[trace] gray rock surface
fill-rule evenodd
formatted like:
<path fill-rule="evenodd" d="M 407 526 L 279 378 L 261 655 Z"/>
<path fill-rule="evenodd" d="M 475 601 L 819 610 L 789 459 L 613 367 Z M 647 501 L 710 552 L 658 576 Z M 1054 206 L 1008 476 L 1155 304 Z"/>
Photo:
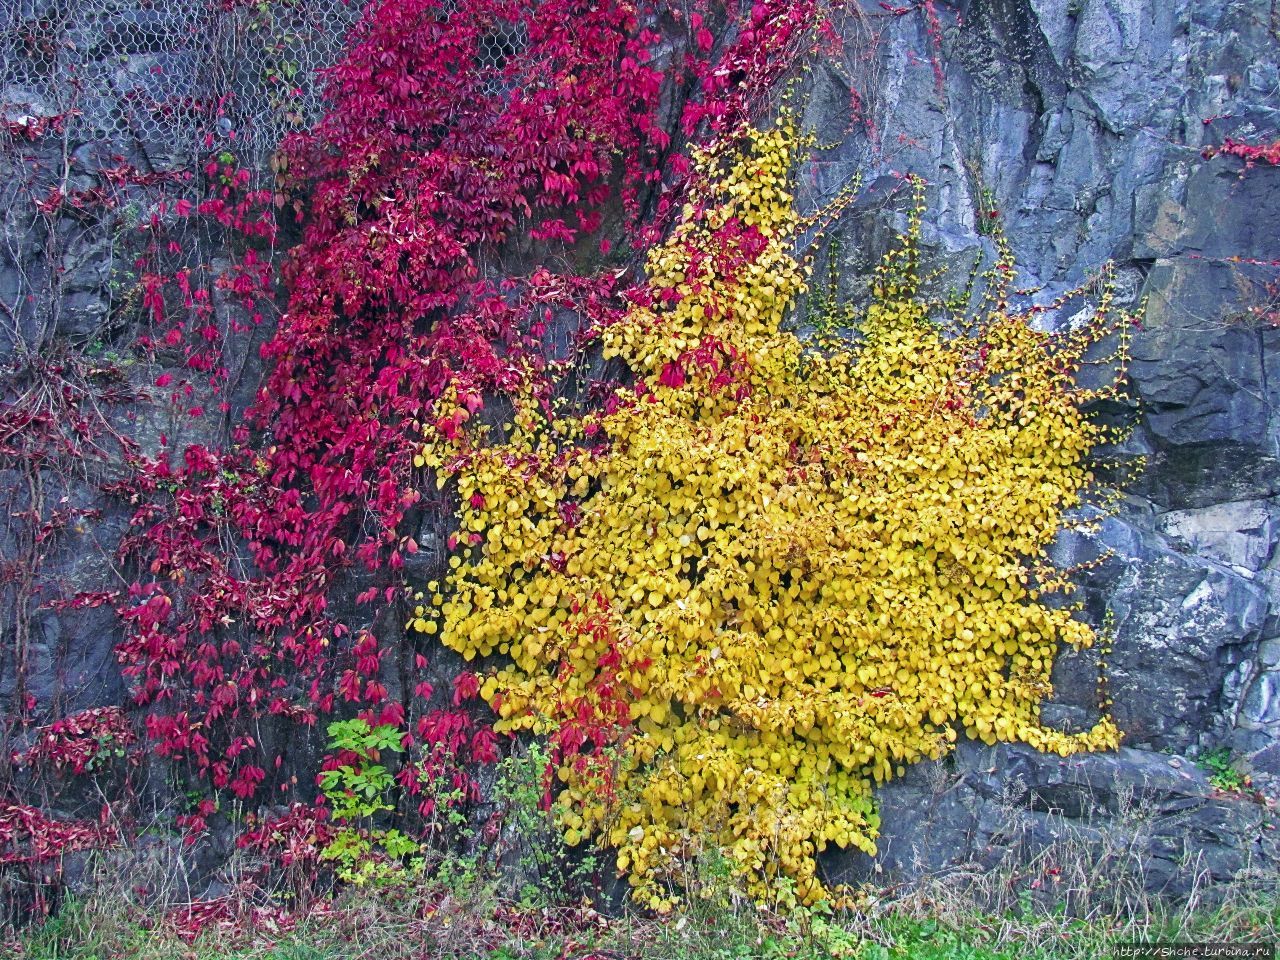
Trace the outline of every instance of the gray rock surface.
<path fill-rule="evenodd" d="M 1035 879 L 1047 887 L 1056 879 L 1084 880 L 1098 891 L 1112 885 L 1180 897 L 1213 881 L 1242 878 L 1272 866 L 1278 853 L 1275 815 L 1256 802 L 1215 789 L 1188 758 L 1123 748 L 1117 752 L 1060 758 L 1017 745 L 985 746 L 966 741 L 946 760 L 917 765 L 903 778 L 879 790 L 882 825 L 877 856 L 833 854 L 827 856 L 833 881 L 898 883 L 955 876 L 998 877 L 997 884 Z"/>

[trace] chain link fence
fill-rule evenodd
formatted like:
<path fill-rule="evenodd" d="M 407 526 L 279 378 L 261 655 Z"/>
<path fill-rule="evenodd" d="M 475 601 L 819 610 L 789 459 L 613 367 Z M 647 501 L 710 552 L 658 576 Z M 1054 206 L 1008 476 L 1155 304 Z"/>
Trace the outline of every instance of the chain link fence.
<path fill-rule="evenodd" d="M 0 8 L 0 117 L 20 126 L 58 116 L 68 126 L 70 142 L 139 144 L 159 166 L 178 166 L 215 142 L 233 141 L 259 163 L 286 134 L 317 122 L 324 108 L 322 71 L 338 62 L 348 33 L 360 17 L 367 0 L 263 0 L 257 4 L 233 0 L 7 0 Z M 506 58 L 524 46 L 524 24 L 499 24 L 481 44 L 477 65 L 498 85 Z"/>
<path fill-rule="evenodd" d="M 69 142 L 141 146 L 160 167 L 180 166 L 216 141 L 235 140 L 258 160 L 286 134 L 315 122 L 323 112 L 322 70 L 338 61 L 346 35 L 359 18 L 365 0 L 274 0 L 253 5 L 183 0 L 10 0 L 0 8 L 0 111 L 11 126 L 33 125 L 57 116 L 65 126 Z"/>

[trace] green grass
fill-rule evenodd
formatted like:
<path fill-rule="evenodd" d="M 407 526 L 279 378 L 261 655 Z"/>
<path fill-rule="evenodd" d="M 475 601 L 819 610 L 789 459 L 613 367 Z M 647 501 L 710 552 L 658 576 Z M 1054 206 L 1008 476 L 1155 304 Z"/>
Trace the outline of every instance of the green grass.
<path fill-rule="evenodd" d="M 1051 872 L 979 871 L 926 881 L 912 889 L 856 892 L 857 909 L 780 912 L 759 909 L 738 895 L 730 874 L 713 860 L 691 866 L 694 891 L 681 914 L 660 918 L 631 913 L 606 918 L 583 906 L 552 905 L 535 899 L 522 905 L 500 897 L 498 878 L 451 880 L 445 875 L 379 890 L 346 890 L 299 919 L 282 911 L 226 928 L 208 927 L 193 943 L 183 939 L 173 914 L 135 898 L 136 883 L 106 862 L 94 892 L 82 900 L 67 900 L 51 919 L 0 935 L 1 960 L 872 960 L 1095 960 L 1121 941 L 1274 942 L 1280 939 L 1280 876 L 1255 874 L 1236 884 L 1203 889 L 1189 903 L 1175 904 L 1145 894 L 1141 875 L 1119 875 L 1104 883 L 1095 860 L 1072 863 L 1065 848 Z M 250 916 L 255 905 L 245 902 L 241 916 Z"/>
<path fill-rule="evenodd" d="M 307 922 L 290 933 L 274 937 L 262 929 L 230 945 L 223 934 L 209 933 L 188 945 L 160 924 L 144 930 L 144 918 L 114 918 L 100 905 L 70 904 L 56 917 L 22 937 L 16 956 L 24 960 L 355 960 L 407 960 L 411 958 L 465 960 L 831 960 L 1071 960 L 1105 955 L 1117 941 L 1165 939 L 1274 942 L 1280 910 L 1274 895 L 1186 912 L 1173 912 L 1138 935 L 1126 918 L 1071 919 L 1048 914 L 999 916 L 971 915 L 962 924 L 905 912 L 897 905 L 882 915 L 799 913 L 786 918 L 740 904 L 699 905 L 683 915 L 660 919 L 624 916 L 588 930 L 547 930 L 512 934 L 505 942 L 491 943 L 494 927 L 466 914 L 452 914 L 459 936 L 447 936 L 359 901 L 338 905 L 329 916 Z"/>
<path fill-rule="evenodd" d="M 860 956 L 866 960 L 888 960 L 892 958 L 909 957 L 915 960 L 1019 960 L 1027 955 L 1026 951 L 995 947 L 984 943 L 976 936 L 930 920 L 895 917 L 877 928 L 880 939 L 865 945 Z"/>

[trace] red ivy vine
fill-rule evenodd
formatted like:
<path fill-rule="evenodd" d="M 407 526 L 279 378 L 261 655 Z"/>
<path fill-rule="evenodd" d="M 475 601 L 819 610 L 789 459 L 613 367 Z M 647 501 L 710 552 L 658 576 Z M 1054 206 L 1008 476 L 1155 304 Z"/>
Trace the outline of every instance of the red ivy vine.
<path fill-rule="evenodd" d="M 1227 137 L 1219 147 L 1207 147 L 1201 152 L 1205 159 L 1210 159 L 1218 155 L 1234 156 L 1244 161 L 1247 170 L 1260 163 L 1273 166 L 1280 165 L 1280 140 L 1265 144 L 1250 144 Z"/>

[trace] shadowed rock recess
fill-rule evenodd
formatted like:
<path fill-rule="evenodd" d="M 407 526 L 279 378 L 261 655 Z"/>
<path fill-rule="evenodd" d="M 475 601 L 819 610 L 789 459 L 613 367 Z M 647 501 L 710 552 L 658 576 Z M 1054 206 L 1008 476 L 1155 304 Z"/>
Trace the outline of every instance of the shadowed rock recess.
<path fill-rule="evenodd" d="M 1021 746 L 963 743 L 945 760 L 918 765 L 878 792 L 883 827 L 878 856 L 834 854 L 827 865 L 834 879 L 896 882 L 1018 859 L 1061 857 L 1070 844 L 1140 852 L 1147 887 L 1174 893 L 1275 865 L 1280 856 L 1272 797 L 1280 791 L 1280 352 L 1280 235 L 1280 168 L 1213 152 L 1226 138 L 1262 145 L 1280 138 L 1280 16 L 1271 0 L 941 0 L 891 11 L 879 3 L 851 4 L 841 17 L 845 53 L 816 63 L 807 80 L 804 119 L 823 145 L 801 182 L 801 195 L 818 202 L 861 175 L 865 197 L 834 227 L 817 255 L 815 276 L 832 276 L 838 295 L 857 301 L 887 241 L 905 222 L 893 194 L 903 171 L 928 180 L 925 255 L 940 291 L 962 288 L 975 263 L 990 263 L 992 212 L 1002 221 L 1030 298 L 1044 304 L 1083 286 L 1105 263 L 1115 262 L 1117 303 L 1143 307 L 1133 342 L 1127 402 L 1112 402 L 1096 415 L 1131 429 L 1116 458 L 1142 456 L 1142 466 L 1126 473 L 1123 498 L 1060 537 L 1053 560 L 1075 573 L 1084 617 L 1112 634 L 1110 650 L 1061 655 L 1045 720 L 1068 729 L 1086 729 L 1098 716 L 1100 671 L 1126 745 L 1117 752 L 1061 758 Z M 127 203 L 100 220 L 68 210 L 50 223 L 35 216 L 23 175 L 37 151 L 78 190 L 92 190 L 123 157 L 147 171 L 179 169 L 186 144 L 177 118 L 161 130 L 123 122 L 127 88 L 158 76 L 216 98 L 190 23 L 164 23 L 158 5 L 121 1 L 78 29 L 77 54 L 99 65 L 100 90 L 79 100 L 71 134 L 39 143 L 12 136 L 0 159 L 0 356 L 11 362 L 26 343 L 68 341 L 110 351 L 128 309 Z M 125 687 L 114 666 L 118 628 L 107 608 L 83 611 L 38 610 L 26 629 L 25 676 L 12 652 L 0 654 L 0 714 L 20 692 L 59 714 L 123 701 Z M 128 515 L 97 491 L 102 477 L 68 478 L 55 494 L 101 510 L 89 546 L 72 540 L 49 553 L 43 574 L 61 589 L 101 589 L 113 576 L 107 559 Z M 63 112 L 14 47 L 0 76 L 0 120 L 15 130 Z M 216 423 L 173 423 L 142 406 L 110 414 L 142 447 L 188 442 Z M 1227 792 L 1212 785 L 1196 759 L 1225 748 L 1253 787 Z M 252 395 L 256 351 L 247 345 L 232 386 L 230 420 Z M 10 33 L 56 19 L 57 4 L 17 0 Z M 330 34 L 292 34 L 309 69 L 333 61 Z M 1090 308 L 1088 291 L 1069 296 L 1050 322 L 1066 323 Z M 59 298 L 52 314 L 34 313 L 29 292 L 53 285 Z M 15 472 L 0 464 L 9 510 L 26 504 Z M 0 540 L 6 560 L 20 547 Z"/>

